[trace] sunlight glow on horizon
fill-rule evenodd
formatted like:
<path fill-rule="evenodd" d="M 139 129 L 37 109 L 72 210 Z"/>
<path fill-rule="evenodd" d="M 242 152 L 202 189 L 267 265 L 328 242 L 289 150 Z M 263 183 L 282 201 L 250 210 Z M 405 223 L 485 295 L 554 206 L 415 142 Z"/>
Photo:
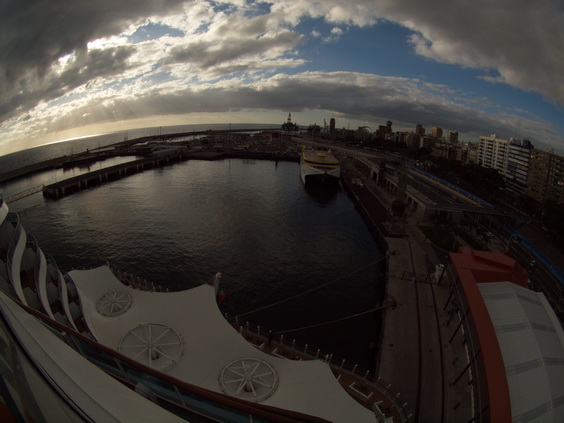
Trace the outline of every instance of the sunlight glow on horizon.
<path fill-rule="evenodd" d="M 88 138 L 104 135 L 109 134 L 106 132 L 102 132 L 104 133 L 91 134 L 82 136 L 72 137 L 64 139 L 53 141 L 38 145 L 38 147 L 54 144 L 60 143 L 62 142 L 71 141 Z"/>

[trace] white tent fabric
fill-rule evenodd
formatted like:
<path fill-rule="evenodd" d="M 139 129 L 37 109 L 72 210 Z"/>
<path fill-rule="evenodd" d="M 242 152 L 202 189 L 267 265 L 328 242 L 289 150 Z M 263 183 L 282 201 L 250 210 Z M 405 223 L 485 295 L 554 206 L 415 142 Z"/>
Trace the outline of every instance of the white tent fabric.
<path fill-rule="evenodd" d="M 231 362 L 245 358 L 262 360 L 274 368 L 278 378 L 278 385 L 275 391 L 260 403 L 320 417 L 335 422 L 376 422 L 374 413 L 358 404 L 338 383 L 327 364 L 317 360 L 307 361 L 295 361 L 278 358 L 264 353 L 251 345 L 225 320 L 217 306 L 214 287 L 205 285 L 185 291 L 169 293 L 140 291 L 124 285 L 118 280 L 106 265 L 92 270 L 68 272 L 78 289 L 86 323 L 99 342 L 118 351 L 124 335 L 141 324 L 166 325 L 179 335 L 182 341 L 182 354 L 176 363 L 166 369 L 166 373 L 180 380 L 217 392 L 223 392 L 219 380 L 222 369 Z M 126 292 L 131 297 L 131 302 L 123 313 L 108 317 L 97 310 L 96 303 L 101 298 L 112 292 Z M 160 358 L 156 358 L 154 364 L 157 369 Z"/>
<path fill-rule="evenodd" d="M 526 289 L 510 282 L 479 283 L 480 290 L 494 326 L 502 354 L 510 393 L 512 415 L 514 421 L 545 421 L 560 422 L 564 421 L 564 332 L 554 312 L 543 294 Z"/>
<path fill-rule="evenodd" d="M 151 402 L 105 373 L 55 336 L 49 329 L 36 318 L 25 311 L 0 291 L 0 311 L 37 367 L 47 374 L 50 383 L 63 391 L 70 401 L 95 422 L 122 422 L 126 421 L 147 422 L 179 423 L 185 421 Z M 20 391 L 25 392 L 23 385 L 26 381 L 32 394 L 37 402 L 46 421 L 61 422 L 85 421 L 82 417 L 69 411 L 63 400 L 43 383 L 43 379 L 34 374 L 27 366 L 27 360 L 22 360 L 18 378 Z"/>

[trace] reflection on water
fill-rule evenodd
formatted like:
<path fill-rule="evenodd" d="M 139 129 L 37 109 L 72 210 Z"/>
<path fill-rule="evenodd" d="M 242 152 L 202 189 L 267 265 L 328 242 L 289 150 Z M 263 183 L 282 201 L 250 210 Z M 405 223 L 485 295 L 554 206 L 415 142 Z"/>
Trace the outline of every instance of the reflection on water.
<path fill-rule="evenodd" d="M 323 206 L 328 205 L 335 199 L 337 194 L 342 190 L 340 183 L 313 183 L 309 182 L 303 186 L 308 195 L 318 203 Z"/>
<path fill-rule="evenodd" d="M 374 308 L 381 298 L 383 285 L 381 269 L 372 264 L 382 256 L 375 241 L 344 191 L 339 185 L 305 188 L 299 177 L 299 165 L 295 163 L 231 159 L 220 161 L 188 161 L 165 168 L 147 171 L 54 201 L 45 199 L 39 194 L 14 204 L 13 211 L 25 209 L 21 220 L 28 233 L 35 235 L 43 251 L 51 255 L 63 270 L 96 266 L 109 262 L 112 266 L 174 290 L 189 288 L 212 279 L 216 272 L 221 272 L 227 299 L 221 303 L 221 310 L 233 315 L 253 310 L 328 283 L 324 288 L 271 308 L 250 314 L 244 318 L 276 332 L 290 330 L 331 320 Z M 306 330 L 287 332 L 286 337 L 347 359 L 366 367 L 373 363 L 367 357 L 368 346 L 375 339 L 379 324 L 370 314 L 339 323 Z M 36 176 L 34 181 L 61 178 L 62 170 Z M 20 191 L 23 182 L 17 181 Z"/>

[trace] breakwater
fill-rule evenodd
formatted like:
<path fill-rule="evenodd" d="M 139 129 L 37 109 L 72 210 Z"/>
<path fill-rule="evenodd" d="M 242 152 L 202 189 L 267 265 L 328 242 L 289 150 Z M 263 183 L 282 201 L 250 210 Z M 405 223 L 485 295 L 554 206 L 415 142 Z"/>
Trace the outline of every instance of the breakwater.
<path fill-rule="evenodd" d="M 192 151 L 185 149 L 180 149 L 170 154 L 153 156 L 124 163 L 98 170 L 74 177 L 45 186 L 42 191 L 44 196 L 53 199 L 58 199 L 79 191 L 97 186 L 148 170 L 166 166 L 179 162 L 189 160 L 219 160 L 227 158 L 236 158 L 257 159 L 281 161 L 299 161 L 297 154 L 262 153 L 243 151 L 229 151 L 206 150 Z"/>

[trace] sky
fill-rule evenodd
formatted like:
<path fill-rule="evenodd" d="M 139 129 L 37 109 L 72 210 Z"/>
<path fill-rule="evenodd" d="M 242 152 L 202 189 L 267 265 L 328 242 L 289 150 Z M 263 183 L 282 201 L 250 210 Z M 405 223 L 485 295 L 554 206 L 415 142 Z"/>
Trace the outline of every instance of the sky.
<path fill-rule="evenodd" d="M 373 131 L 390 119 L 394 130 L 414 130 L 416 124 L 423 124 L 429 133 L 434 125 L 446 131 L 457 131 L 461 140 L 476 142 L 481 135 L 530 139 L 536 148 L 551 149 L 564 156 L 564 2 L 560 0 L 448 0 L 280 0 L 258 1 L 109 0 L 97 1 L 57 0 L 0 0 L 0 156 L 57 140 L 134 128 L 175 125 L 229 123 L 283 123 L 290 111 L 298 125 L 323 124 L 335 117 L 337 128 L 367 126 Z"/>

